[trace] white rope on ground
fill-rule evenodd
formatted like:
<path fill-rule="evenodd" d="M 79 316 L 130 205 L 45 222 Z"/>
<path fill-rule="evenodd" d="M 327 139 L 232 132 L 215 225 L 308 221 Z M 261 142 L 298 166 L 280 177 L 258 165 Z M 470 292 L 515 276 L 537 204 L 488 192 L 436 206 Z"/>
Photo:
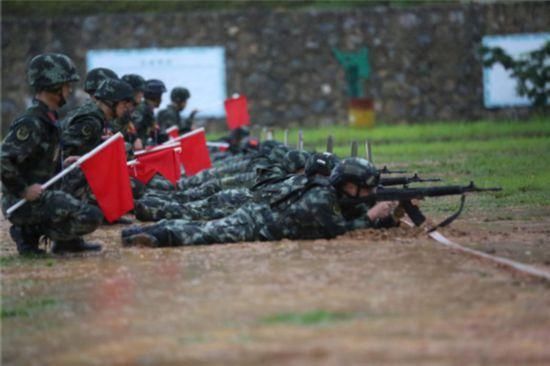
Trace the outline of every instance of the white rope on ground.
<path fill-rule="evenodd" d="M 525 264 L 508 259 L 492 255 L 473 249 L 465 247 L 448 239 L 436 230 L 427 234 L 428 236 L 440 244 L 453 250 L 487 260 L 509 269 L 538 278 L 550 281 L 550 272 L 542 270 L 530 265 Z M 414 224 L 407 220 L 400 220 L 409 226 L 414 228 Z"/>

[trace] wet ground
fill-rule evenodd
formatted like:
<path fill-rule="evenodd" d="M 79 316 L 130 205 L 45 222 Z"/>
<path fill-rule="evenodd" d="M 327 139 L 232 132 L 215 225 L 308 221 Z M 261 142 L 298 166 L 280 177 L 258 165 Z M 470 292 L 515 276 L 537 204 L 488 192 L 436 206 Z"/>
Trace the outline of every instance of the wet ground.
<path fill-rule="evenodd" d="M 88 238 L 103 242 L 106 248 L 101 254 L 25 259 L 17 257 L 7 233 L 8 222 L 1 220 L 2 297 L 2 365 L 136 364 L 141 365 L 172 364 L 300 365 L 407 364 L 467 365 L 549 365 L 550 358 L 550 284 L 514 273 L 468 256 L 455 253 L 429 240 L 417 229 L 398 228 L 387 231 L 358 231 L 333 240 L 246 243 L 165 249 L 120 248 L 119 226 L 106 226 Z M 550 271 L 549 207 L 538 210 L 516 211 L 507 219 L 483 215 L 460 218 L 452 226 L 441 231 L 451 239 L 489 253 L 515 259 Z"/>

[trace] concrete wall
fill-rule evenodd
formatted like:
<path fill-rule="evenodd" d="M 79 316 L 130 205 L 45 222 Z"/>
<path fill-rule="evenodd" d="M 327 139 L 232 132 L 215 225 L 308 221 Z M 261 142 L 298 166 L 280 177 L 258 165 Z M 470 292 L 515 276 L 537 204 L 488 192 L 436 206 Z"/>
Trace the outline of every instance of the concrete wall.
<path fill-rule="evenodd" d="M 376 100 L 377 119 L 391 122 L 469 119 L 510 116 L 525 117 L 530 110 L 524 108 L 490 111 L 483 109 L 481 67 L 477 51 L 483 35 L 548 31 L 550 2 L 484 4 L 459 4 L 398 8 L 382 6 L 341 10 L 251 10 L 235 12 L 202 12 L 188 13 L 103 15 L 49 19 L 3 17 L 2 22 L 2 130 L 23 108 L 30 95 L 24 79 L 26 62 L 32 56 L 45 51 L 64 52 L 73 58 L 84 75 L 86 51 L 90 49 L 222 45 L 226 47 L 228 92 L 241 91 L 249 97 L 253 123 L 279 126 L 296 124 L 307 125 L 329 124 L 346 120 L 346 86 L 343 71 L 330 52 L 332 47 L 348 50 L 356 50 L 364 46 L 369 46 L 373 76 L 366 83 L 366 92 Z"/>

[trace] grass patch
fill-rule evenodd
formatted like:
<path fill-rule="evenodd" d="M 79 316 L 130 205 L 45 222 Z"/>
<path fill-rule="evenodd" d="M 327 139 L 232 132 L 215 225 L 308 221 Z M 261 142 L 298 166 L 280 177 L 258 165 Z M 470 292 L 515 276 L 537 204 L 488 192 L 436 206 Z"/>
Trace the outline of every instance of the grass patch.
<path fill-rule="evenodd" d="M 54 299 L 50 298 L 43 298 L 45 299 L 30 300 L 20 305 L 13 307 L 7 307 L 2 306 L 1 315 L 1 319 L 16 317 L 27 317 L 34 313 L 39 312 L 44 310 L 58 305 L 58 301 Z"/>
<path fill-rule="evenodd" d="M 498 186 L 504 188 L 501 192 L 470 195 L 466 206 L 484 210 L 499 208 L 504 209 L 511 206 L 550 206 L 550 158 L 550 118 L 537 117 L 529 121 L 503 121 L 453 122 L 407 125 L 392 125 L 380 124 L 372 129 L 358 129 L 340 125 L 334 126 L 303 129 L 304 145 L 307 151 L 325 151 L 327 135 L 333 135 L 335 146 L 334 153 L 340 157 L 350 156 L 350 141 L 359 142 L 359 156 L 366 156 L 364 141 L 368 138 L 372 144 L 373 160 L 377 166 L 388 166 L 406 170 L 411 173 L 417 172 L 424 177 L 438 177 L 444 179 L 440 184 L 468 184 L 471 180 L 481 187 Z M 438 202 L 440 208 L 435 207 L 434 211 L 444 211 L 456 205 L 453 200 L 431 199 Z M 289 146 L 296 146 L 298 129 L 289 129 Z M 283 141 L 283 129 L 274 130 L 276 140 Z"/>
<path fill-rule="evenodd" d="M 17 255 L 13 255 L 0 257 L 0 267 L 5 267 L 23 265 L 45 265 L 49 267 L 53 267 L 56 262 L 51 255 L 45 254 L 47 255 L 23 255 L 25 256 Z"/>
<path fill-rule="evenodd" d="M 331 323 L 353 319 L 357 315 L 350 313 L 337 313 L 320 310 L 315 310 L 304 313 L 283 313 L 277 314 L 261 319 L 261 322 L 265 324 L 285 324 L 305 326 L 325 325 Z"/>

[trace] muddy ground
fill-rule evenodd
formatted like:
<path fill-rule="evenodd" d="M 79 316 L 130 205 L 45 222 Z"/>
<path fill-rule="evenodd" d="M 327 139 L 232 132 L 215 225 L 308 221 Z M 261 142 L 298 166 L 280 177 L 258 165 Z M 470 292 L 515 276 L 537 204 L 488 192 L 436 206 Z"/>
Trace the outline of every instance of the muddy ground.
<path fill-rule="evenodd" d="M 446 365 L 550 365 L 550 284 L 447 249 L 430 240 L 418 229 L 399 228 L 386 231 L 359 231 L 331 240 L 246 243 L 163 249 L 121 248 L 119 236 L 120 226 L 106 226 L 87 238 L 103 242 L 105 250 L 99 254 L 50 257 L 38 260 L 23 260 L 17 257 L 7 231 L 9 223 L 1 220 L 2 297 L 2 364 L 9 365 L 137 364 L 142 365 L 171 364 L 299 365 L 410 364 Z M 462 217 L 441 232 L 452 240 L 489 253 L 514 259 L 550 271 L 550 206 L 538 209 L 516 209 L 504 220 L 491 213 Z"/>

